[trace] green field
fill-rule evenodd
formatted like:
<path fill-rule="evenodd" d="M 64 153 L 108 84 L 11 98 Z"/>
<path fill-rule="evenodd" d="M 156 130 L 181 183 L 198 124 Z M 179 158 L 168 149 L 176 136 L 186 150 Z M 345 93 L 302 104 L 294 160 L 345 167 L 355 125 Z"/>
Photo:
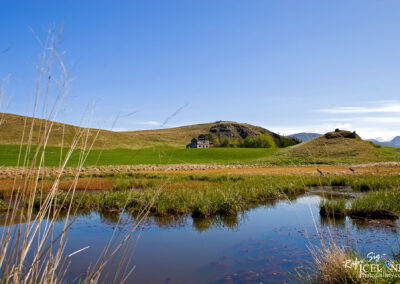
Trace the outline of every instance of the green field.
<path fill-rule="evenodd" d="M 275 149 L 251 148 L 221 148 L 199 149 L 161 148 L 146 148 L 142 149 L 109 149 L 103 150 L 95 149 L 90 152 L 86 160 L 85 166 L 96 165 L 128 165 L 149 164 L 153 165 L 194 163 L 198 164 L 207 163 L 225 164 L 246 163 L 254 162 L 260 159 L 264 159 L 271 156 L 279 150 Z M 0 166 L 16 166 L 20 147 L 16 145 L 0 145 Z M 46 149 L 45 162 L 45 166 L 58 166 L 60 162 L 61 147 L 49 147 Z M 76 166 L 79 160 L 80 150 L 75 150 L 68 162 L 67 166 Z M 64 157 L 68 149 L 63 149 L 63 155 Z M 26 147 L 23 147 L 22 153 L 26 153 Z M 29 158 L 32 159 L 33 155 L 32 151 Z"/>
<path fill-rule="evenodd" d="M 199 149 L 165 148 L 153 148 L 133 149 L 95 149 L 91 150 L 85 162 L 85 166 L 98 165 L 145 165 L 184 164 L 246 164 L 269 165 L 320 164 L 338 164 L 343 163 L 347 164 L 356 163 L 383 162 L 400 160 L 400 148 L 393 148 L 387 147 L 373 148 L 371 152 L 374 154 L 371 158 L 357 155 L 353 156 L 347 152 L 342 155 L 335 155 L 334 153 L 324 156 L 322 154 L 314 155 L 296 155 L 291 147 L 283 149 L 275 148 L 219 148 Z M 16 166 L 17 164 L 20 146 L 16 145 L 0 145 L 0 166 Z M 69 149 L 51 146 L 46 148 L 45 162 L 45 166 L 58 166 L 60 162 L 60 155 L 62 151 L 64 157 Z M 75 150 L 68 162 L 67 166 L 77 166 L 81 152 L 80 150 Z M 32 160 L 34 150 L 30 152 L 30 160 Z M 25 145 L 22 149 L 22 153 L 26 152 Z M 368 152 L 366 151 L 361 154 L 365 156 Z"/>

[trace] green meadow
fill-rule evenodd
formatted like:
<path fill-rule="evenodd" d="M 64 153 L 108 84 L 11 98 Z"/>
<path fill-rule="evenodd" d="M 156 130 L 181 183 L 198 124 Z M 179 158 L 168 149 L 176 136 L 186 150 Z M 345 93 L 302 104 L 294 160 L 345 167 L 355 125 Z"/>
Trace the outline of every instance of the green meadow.
<path fill-rule="evenodd" d="M 145 148 L 141 149 L 92 149 L 89 153 L 85 162 L 85 166 L 96 165 L 134 165 L 143 164 L 152 165 L 193 163 L 199 164 L 208 163 L 224 164 L 247 163 L 253 162 L 271 156 L 279 150 L 274 148 L 220 148 L 198 149 L 164 148 Z M 20 150 L 20 146 L 16 145 L 0 145 L 0 166 L 16 166 L 18 162 L 18 158 Z M 60 156 L 64 157 L 69 149 L 51 146 L 46 148 L 45 161 L 45 166 L 58 166 L 60 163 Z M 68 162 L 67 166 L 74 166 L 78 165 L 81 155 L 81 150 L 75 150 Z M 22 154 L 21 161 L 26 154 L 26 147 L 22 146 Z M 32 161 L 35 151 L 31 151 L 28 158 Z"/>
<path fill-rule="evenodd" d="M 334 153 L 329 153 L 324 157 L 317 157 L 312 154 L 305 152 L 299 155 L 294 151 L 300 147 L 294 148 L 290 147 L 286 148 L 221 148 L 197 149 L 190 149 L 171 147 L 151 147 L 139 149 L 92 149 L 87 156 L 85 162 L 84 166 L 123 165 L 137 165 L 141 164 L 152 165 L 177 164 L 247 164 L 270 165 L 326 164 L 383 162 L 390 161 L 398 161 L 400 158 L 400 148 L 393 148 L 387 147 L 373 148 L 371 152 L 371 157 L 364 157 L 357 155 L 334 155 Z M 17 166 L 20 149 L 20 145 L 0 145 L 0 166 Z M 50 146 L 46 148 L 45 161 L 44 165 L 52 167 L 60 165 L 61 155 L 64 159 L 68 149 L 54 146 Z M 73 151 L 72 155 L 68 161 L 67 166 L 77 166 L 82 155 L 82 151 L 78 149 Z M 22 146 L 20 161 L 25 157 L 26 150 L 26 146 Z M 29 155 L 30 162 L 33 158 L 36 147 L 34 145 Z M 41 155 L 42 150 L 38 151 Z"/>

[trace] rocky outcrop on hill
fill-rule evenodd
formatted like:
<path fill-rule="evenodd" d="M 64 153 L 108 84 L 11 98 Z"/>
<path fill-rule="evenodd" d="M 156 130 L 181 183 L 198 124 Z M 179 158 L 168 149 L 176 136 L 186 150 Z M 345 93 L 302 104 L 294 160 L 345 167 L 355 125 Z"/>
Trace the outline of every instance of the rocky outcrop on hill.
<path fill-rule="evenodd" d="M 234 123 L 217 123 L 210 128 L 210 133 L 216 137 L 220 139 L 228 138 L 231 139 L 243 139 L 249 136 L 253 138 L 257 138 L 259 134 L 255 131 L 249 127 L 240 124 Z"/>
<path fill-rule="evenodd" d="M 344 138 L 349 138 L 354 139 L 358 137 L 358 136 L 354 130 L 353 132 L 349 131 L 336 129 L 334 132 L 329 132 L 323 135 L 327 139 Z"/>

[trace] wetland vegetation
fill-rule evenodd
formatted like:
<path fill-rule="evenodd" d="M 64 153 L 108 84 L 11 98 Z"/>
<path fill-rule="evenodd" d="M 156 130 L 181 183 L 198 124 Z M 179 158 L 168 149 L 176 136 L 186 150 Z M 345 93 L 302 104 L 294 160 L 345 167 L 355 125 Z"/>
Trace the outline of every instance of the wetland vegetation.
<path fill-rule="evenodd" d="M 108 176 L 92 178 L 82 178 L 76 185 L 76 191 L 71 201 L 72 194 L 67 192 L 72 185 L 73 178 L 60 180 L 60 190 L 57 194 L 53 205 L 61 208 L 67 204 L 72 204 L 73 208 L 82 209 L 92 209 L 100 211 L 119 211 L 124 208 L 131 212 L 140 212 L 150 204 L 150 212 L 156 216 L 188 214 L 202 217 L 214 215 L 232 215 L 269 200 L 289 199 L 309 191 L 315 187 L 350 187 L 356 192 L 368 192 L 358 197 L 352 202 L 351 209 L 345 211 L 354 215 L 381 210 L 386 210 L 398 214 L 399 192 L 400 181 L 396 175 L 379 176 L 373 175 L 349 175 L 340 177 L 335 176 L 289 175 L 240 175 L 218 174 L 166 174 L 144 173 L 131 173 L 131 174 Z M 339 214 L 343 213 L 344 200 L 333 201 L 323 203 L 320 208 L 326 208 Z M 13 184 L 6 180 L 0 180 L 0 187 L 2 196 L 6 196 L 10 191 L 6 188 Z M 51 179 L 45 179 L 40 182 L 44 194 L 51 187 Z M 37 195 L 34 202 L 34 207 L 39 209 L 43 196 Z"/>

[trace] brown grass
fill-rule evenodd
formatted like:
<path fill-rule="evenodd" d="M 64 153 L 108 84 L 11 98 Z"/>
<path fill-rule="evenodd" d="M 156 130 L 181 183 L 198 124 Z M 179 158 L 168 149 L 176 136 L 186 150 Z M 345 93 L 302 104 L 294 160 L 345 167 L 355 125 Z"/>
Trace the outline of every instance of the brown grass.
<path fill-rule="evenodd" d="M 111 190 L 113 187 L 113 182 L 111 179 L 103 178 L 81 178 L 77 181 L 70 179 L 72 180 L 64 180 L 59 182 L 58 190 L 64 191 L 68 191 L 75 186 L 75 190 L 81 191 L 84 190 L 92 191 L 99 190 L 97 191 L 106 190 Z M 12 179 L 2 179 L 0 182 L 0 192 L 4 196 L 8 196 L 14 188 L 23 188 L 24 186 L 25 180 L 19 180 L 15 181 Z M 41 192 L 49 192 L 54 184 L 54 181 L 47 180 L 43 180 L 38 182 L 38 187 Z M 33 190 L 35 187 L 35 183 L 30 183 L 27 190 Z"/>
<path fill-rule="evenodd" d="M 359 278 L 355 269 L 346 269 L 345 266 L 346 261 L 349 257 L 346 253 L 344 249 L 339 247 L 337 244 L 332 241 L 329 246 L 323 244 L 321 248 L 317 247 L 312 248 L 311 252 L 313 257 L 316 271 L 315 279 L 317 283 L 330 284 L 355 283 L 359 283 L 361 282 Z"/>

